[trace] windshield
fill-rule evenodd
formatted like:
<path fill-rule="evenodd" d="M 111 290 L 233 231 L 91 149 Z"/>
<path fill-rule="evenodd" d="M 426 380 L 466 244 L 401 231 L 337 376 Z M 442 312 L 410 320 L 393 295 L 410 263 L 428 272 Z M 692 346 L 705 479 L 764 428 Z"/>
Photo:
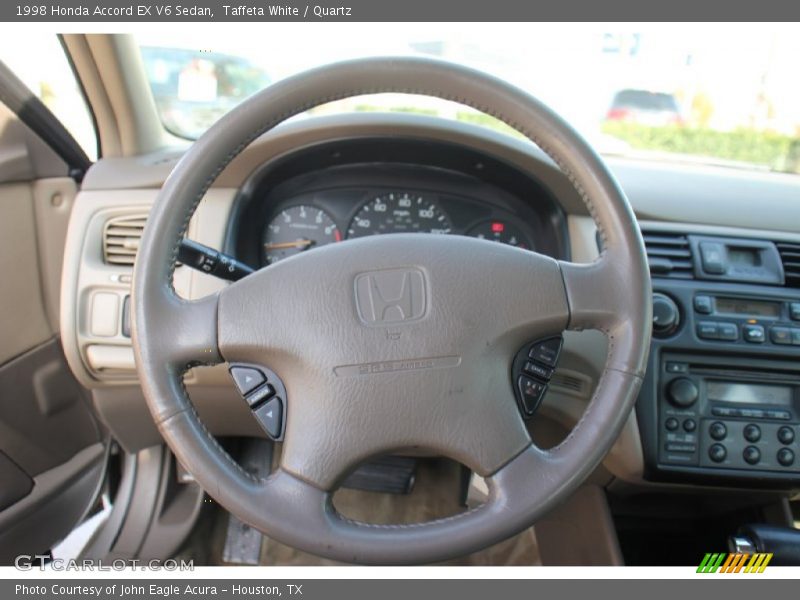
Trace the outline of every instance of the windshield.
<path fill-rule="evenodd" d="M 383 55 L 411 55 L 435 57 L 485 70 L 532 93 L 566 118 L 602 153 L 668 161 L 685 161 L 800 173 L 800 87 L 797 83 L 797 58 L 800 54 L 800 24 L 753 25 L 707 24 L 693 26 L 537 24 L 306 24 L 276 23 L 245 30 L 220 28 L 198 48 L 196 34 L 161 30 L 137 35 L 145 68 L 164 127 L 178 136 L 194 139 L 243 99 L 273 82 L 306 69 L 342 59 Z M 472 122 L 513 134 L 508 127 L 472 109 L 433 99 L 393 94 L 354 98 L 310 110 L 311 115 L 347 111 L 393 111 L 412 112 Z"/>

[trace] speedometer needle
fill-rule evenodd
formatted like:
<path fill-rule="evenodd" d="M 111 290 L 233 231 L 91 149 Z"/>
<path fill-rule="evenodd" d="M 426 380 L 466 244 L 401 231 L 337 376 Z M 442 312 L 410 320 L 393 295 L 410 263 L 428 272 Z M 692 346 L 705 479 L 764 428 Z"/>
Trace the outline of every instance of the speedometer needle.
<path fill-rule="evenodd" d="M 269 250 L 285 249 L 290 248 L 294 248 L 305 249 L 314 244 L 314 240 L 304 239 L 294 241 L 286 242 L 269 243 L 265 243 L 264 247 Z"/>

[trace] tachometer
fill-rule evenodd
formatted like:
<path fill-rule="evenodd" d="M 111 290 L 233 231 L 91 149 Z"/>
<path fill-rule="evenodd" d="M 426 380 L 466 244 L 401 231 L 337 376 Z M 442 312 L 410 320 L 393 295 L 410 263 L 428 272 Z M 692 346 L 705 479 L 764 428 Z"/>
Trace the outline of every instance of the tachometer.
<path fill-rule="evenodd" d="M 498 220 L 494 220 L 481 223 L 468 230 L 466 235 L 498 242 L 528 250 L 532 249 L 532 246 L 527 235 L 521 229 L 516 226 L 506 222 Z"/>
<path fill-rule="evenodd" d="M 303 204 L 285 209 L 272 219 L 265 229 L 263 237 L 264 258 L 266 263 L 270 264 L 287 257 L 309 249 L 342 240 L 341 234 L 331 217 L 324 210 Z"/>
<path fill-rule="evenodd" d="M 387 233 L 423 233 L 446 234 L 451 232 L 452 226 L 449 219 L 435 200 L 423 194 L 404 192 L 392 192 L 378 195 L 366 203 L 357 213 L 350 224 L 347 234 L 348 239 Z"/>

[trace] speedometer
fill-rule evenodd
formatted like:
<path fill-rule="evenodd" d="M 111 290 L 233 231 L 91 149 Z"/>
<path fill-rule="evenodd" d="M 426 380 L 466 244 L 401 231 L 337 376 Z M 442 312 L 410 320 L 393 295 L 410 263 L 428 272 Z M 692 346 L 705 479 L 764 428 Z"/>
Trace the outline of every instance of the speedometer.
<path fill-rule="evenodd" d="M 451 233 L 452 227 L 449 219 L 439 206 L 437 201 L 423 194 L 406 192 L 391 192 L 378 195 L 363 205 L 352 219 L 347 234 L 348 239 L 387 233 L 422 233 L 445 234 Z"/>

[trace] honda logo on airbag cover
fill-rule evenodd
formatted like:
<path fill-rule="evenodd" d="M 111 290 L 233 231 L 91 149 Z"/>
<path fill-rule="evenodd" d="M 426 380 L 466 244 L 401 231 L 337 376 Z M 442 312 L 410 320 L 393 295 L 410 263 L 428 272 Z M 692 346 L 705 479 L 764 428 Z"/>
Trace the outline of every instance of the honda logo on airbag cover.
<path fill-rule="evenodd" d="M 367 272 L 357 275 L 355 282 L 355 299 L 359 317 L 365 325 L 379 326 L 390 324 L 405 323 L 421 319 L 425 315 L 427 298 L 425 274 L 417 268 L 400 268 Z"/>

